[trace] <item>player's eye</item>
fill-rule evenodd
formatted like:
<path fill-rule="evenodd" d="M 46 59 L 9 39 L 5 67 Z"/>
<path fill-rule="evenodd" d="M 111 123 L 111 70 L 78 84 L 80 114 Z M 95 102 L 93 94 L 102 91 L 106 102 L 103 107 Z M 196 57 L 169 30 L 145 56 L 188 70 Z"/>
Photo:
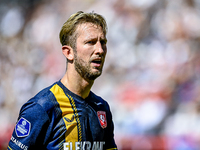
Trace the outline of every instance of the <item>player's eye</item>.
<path fill-rule="evenodd" d="M 93 45 L 97 42 L 95 40 L 91 40 L 86 43 L 89 44 Z"/>
<path fill-rule="evenodd" d="M 101 44 L 104 45 L 108 42 L 105 40 L 101 40 Z"/>

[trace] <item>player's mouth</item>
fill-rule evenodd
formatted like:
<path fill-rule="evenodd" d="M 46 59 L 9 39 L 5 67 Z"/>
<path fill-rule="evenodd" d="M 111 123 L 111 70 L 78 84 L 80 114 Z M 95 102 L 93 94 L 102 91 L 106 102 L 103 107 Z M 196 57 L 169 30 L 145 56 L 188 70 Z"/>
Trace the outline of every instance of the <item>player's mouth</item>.
<path fill-rule="evenodd" d="M 90 62 L 92 63 L 94 67 L 100 67 L 101 66 L 103 61 L 102 62 L 102 58 L 98 58 L 100 57 L 94 59 Z"/>

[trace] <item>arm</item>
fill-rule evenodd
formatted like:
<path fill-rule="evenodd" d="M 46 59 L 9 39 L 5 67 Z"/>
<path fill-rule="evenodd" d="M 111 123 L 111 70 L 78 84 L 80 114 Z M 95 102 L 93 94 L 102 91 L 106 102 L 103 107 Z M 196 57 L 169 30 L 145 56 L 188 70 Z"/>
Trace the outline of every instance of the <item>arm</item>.
<path fill-rule="evenodd" d="M 8 150 L 21 150 L 36 149 L 40 149 L 44 146 L 45 142 L 45 141 L 48 136 L 46 136 L 47 131 L 49 122 L 49 118 L 47 114 L 42 107 L 38 104 L 33 102 L 34 103 L 28 103 L 23 106 L 20 111 L 20 115 L 19 115 L 17 123 L 14 130 L 10 141 L 8 146 Z"/>

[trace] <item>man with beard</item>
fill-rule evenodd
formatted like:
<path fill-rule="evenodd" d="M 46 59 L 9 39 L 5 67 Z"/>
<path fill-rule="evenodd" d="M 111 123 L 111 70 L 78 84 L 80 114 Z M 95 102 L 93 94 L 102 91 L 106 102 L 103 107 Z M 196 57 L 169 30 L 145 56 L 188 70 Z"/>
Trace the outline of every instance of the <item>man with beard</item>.
<path fill-rule="evenodd" d="M 106 44 L 107 42 L 106 36 L 107 30 L 106 20 L 100 15 L 96 13 L 85 13 L 80 11 L 70 16 L 70 17 L 64 24 L 60 32 L 60 39 L 62 46 L 62 51 L 67 60 L 67 69 L 65 74 L 62 79 L 41 91 L 22 106 L 17 122 L 10 141 L 8 147 L 9 150 L 28 150 L 37 149 L 62 150 L 60 149 L 69 150 L 92 150 L 117 149 L 114 139 L 113 129 L 114 130 L 112 118 L 108 103 L 100 97 L 90 91 L 95 79 L 101 75 L 107 50 Z"/>

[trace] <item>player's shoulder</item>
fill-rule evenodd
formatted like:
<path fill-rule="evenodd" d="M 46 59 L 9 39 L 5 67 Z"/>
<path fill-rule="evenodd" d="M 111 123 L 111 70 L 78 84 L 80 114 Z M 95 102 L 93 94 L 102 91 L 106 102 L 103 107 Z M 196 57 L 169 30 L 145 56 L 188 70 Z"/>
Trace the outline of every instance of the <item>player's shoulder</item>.
<path fill-rule="evenodd" d="M 109 105 L 106 100 L 104 100 L 101 96 L 94 94 L 96 93 L 91 92 L 90 95 L 91 98 L 94 103 L 98 104 L 102 103 L 101 104 L 105 106 L 103 107 L 109 108 Z"/>
<path fill-rule="evenodd" d="M 51 87 L 55 85 L 56 83 L 56 82 L 51 85 L 43 89 L 39 92 L 33 97 L 29 100 L 22 106 L 21 111 L 25 111 L 27 109 L 34 107 L 35 111 L 37 111 L 39 109 L 44 109 L 42 110 L 48 112 L 52 109 L 53 109 L 55 104 L 54 103 L 54 97 L 51 91 L 50 92 Z"/>

